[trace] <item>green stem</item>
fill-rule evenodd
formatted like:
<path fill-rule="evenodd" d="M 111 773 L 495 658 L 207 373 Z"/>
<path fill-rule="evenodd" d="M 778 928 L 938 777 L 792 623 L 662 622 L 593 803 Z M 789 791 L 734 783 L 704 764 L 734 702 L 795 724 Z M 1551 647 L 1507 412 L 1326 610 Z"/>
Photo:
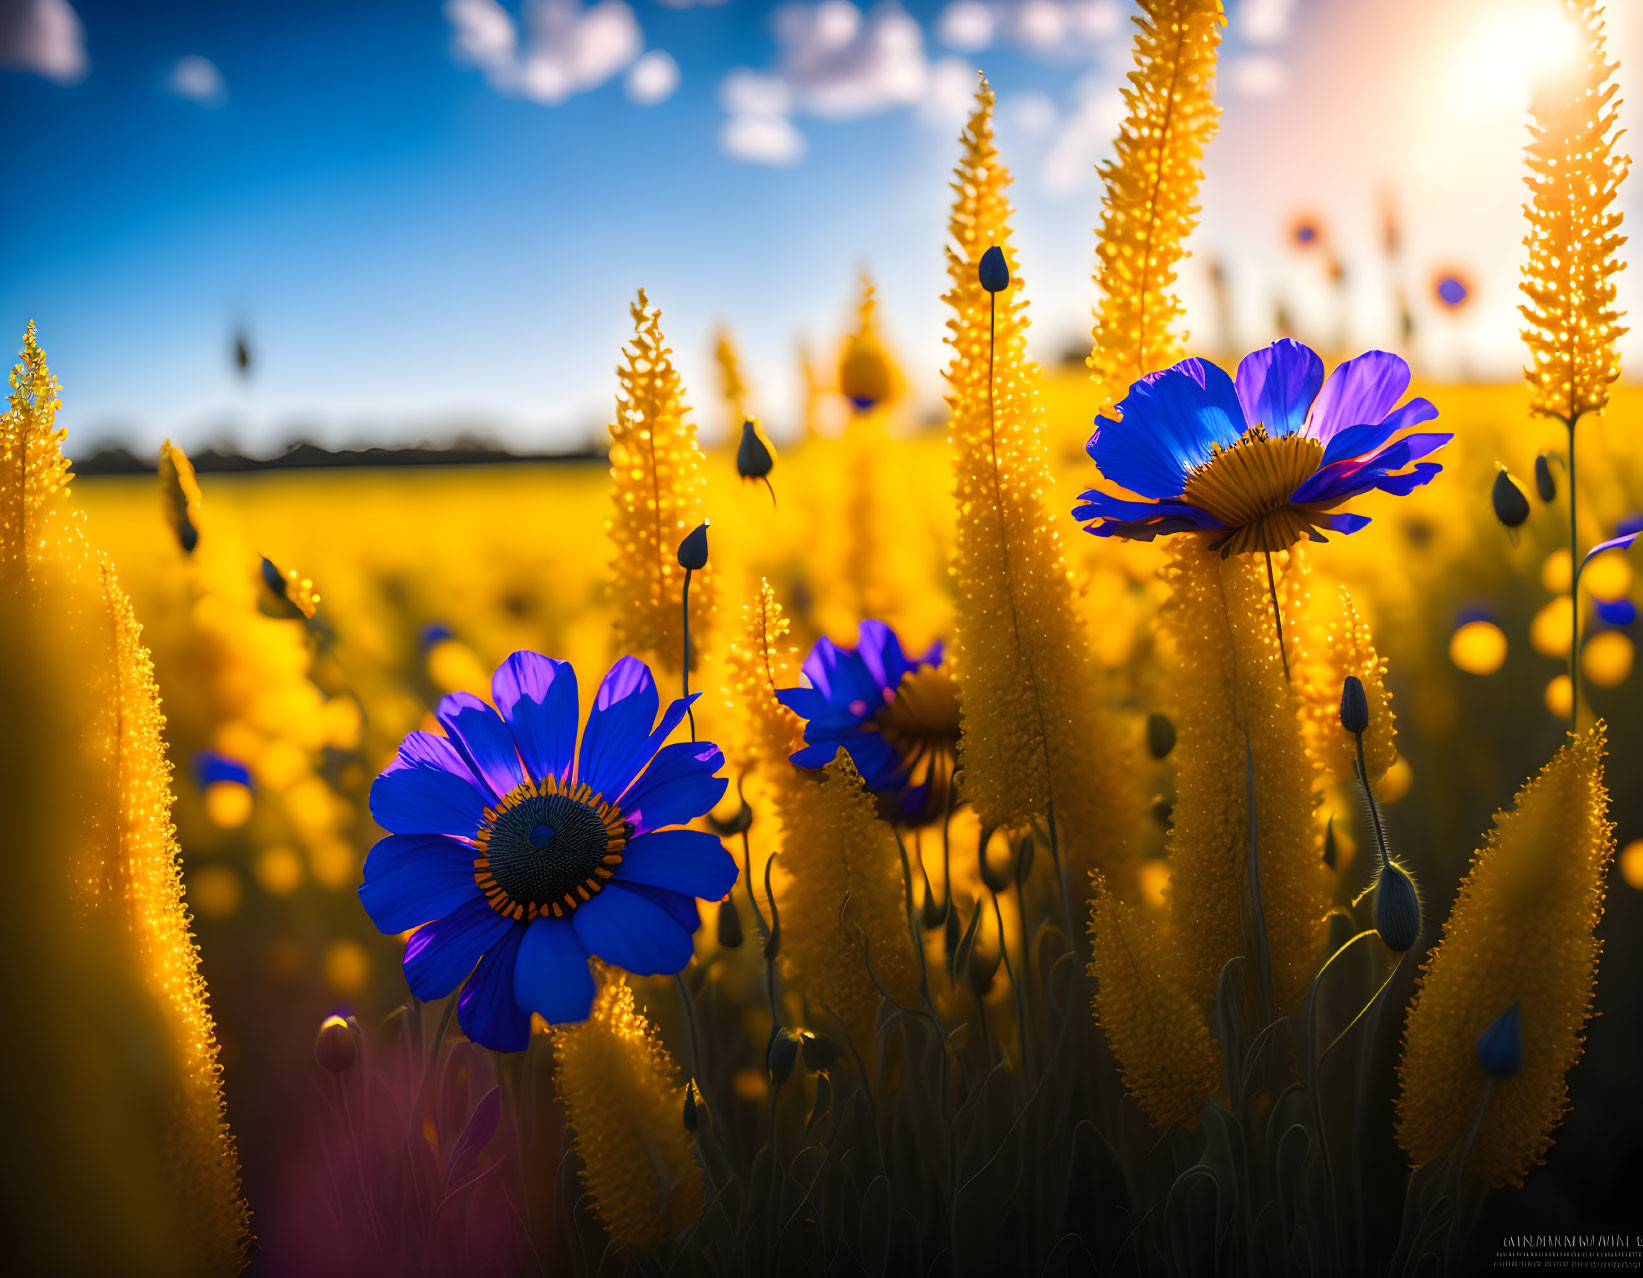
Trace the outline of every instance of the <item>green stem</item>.
<path fill-rule="evenodd" d="M 1271 552 L 1267 549 L 1264 553 L 1278 641 L 1286 682 L 1290 681 L 1290 673 L 1284 641 L 1280 606 L 1276 588 Z"/>
<path fill-rule="evenodd" d="M 1571 608 L 1571 635 L 1569 661 L 1570 687 L 1570 731 L 1577 731 L 1580 693 L 1580 639 L 1579 582 L 1581 565 L 1578 554 L 1577 527 L 1577 486 L 1575 437 L 1579 414 L 1575 414 L 1566 419 L 1568 434 L 1569 537 L 1571 580 L 1570 594 Z"/>
<path fill-rule="evenodd" d="M 689 703 L 689 673 L 691 657 L 689 630 L 689 609 L 688 604 L 691 570 L 686 567 L 682 593 L 683 621 L 683 653 L 682 694 L 687 704 L 687 713 L 692 743 L 697 739 L 693 711 Z"/>

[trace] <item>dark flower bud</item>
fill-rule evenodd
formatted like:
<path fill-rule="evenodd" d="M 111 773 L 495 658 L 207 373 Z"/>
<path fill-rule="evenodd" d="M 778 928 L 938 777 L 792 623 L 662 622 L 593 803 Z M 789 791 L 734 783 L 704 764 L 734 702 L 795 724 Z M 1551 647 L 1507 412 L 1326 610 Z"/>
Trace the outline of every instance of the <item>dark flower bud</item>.
<path fill-rule="evenodd" d="M 282 599 L 286 597 L 287 589 L 287 582 L 282 572 L 268 557 L 264 556 L 261 560 L 261 573 L 263 581 L 268 590 L 276 596 Z"/>
<path fill-rule="evenodd" d="M 1148 748 L 1152 758 L 1162 760 L 1170 754 L 1176 744 L 1176 732 L 1172 722 L 1167 716 L 1156 712 L 1149 715 L 1146 727 Z"/>
<path fill-rule="evenodd" d="M 719 904 L 717 927 L 718 942 L 722 948 L 739 948 L 743 942 L 744 936 L 739 913 L 734 901 L 728 897 Z"/>
<path fill-rule="evenodd" d="M 1410 875 L 1395 862 L 1389 861 L 1384 868 L 1377 885 L 1373 913 L 1375 928 L 1389 950 L 1399 953 L 1409 950 L 1418 942 L 1421 928 L 1421 909 L 1417 889 Z"/>
<path fill-rule="evenodd" d="M 764 479 L 774 466 L 774 458 L 758 432 L 756 425 L 752 420 L 745 420 L 737 453 L 736 462 L 739 475 L 745 479 Z"/>
<path fill-rule="evenodd" d="M 753 811 L 744 799 L 740 803 L 738 811 L 728 819 L 720 820 L 710 811 L 705 818 L 710 828 L 722 838 L 739 835 L 750 829 L 753 819 Z"/>
<path fill-rule="evenodd" d="M 1002 249 L 995 245 L 986 250 L 980 261 L 978 273 L 979 281 L 985 290 L 995 294 L 1007 288 L 1010 283 L 1010 272 Z"/>
<path fill-rule="evenodd" d="M 678 547 L 677 557 L 679 565 L 689 571 L 698 571 L 704 569 L 708 562 L 708 521 L 704 521 L 685 537 Z"/>
<path fill-rule="evenodd" d="M 1035 842 L 1029 834 L 1018 840 L 1015 849 L 1014 877 L 1017 884 L 1024 884 L 1030 875 L 1035 853 Z"/>
<path fill-rule="evenodd" d="M 991 991 L 1002 960 L 1002 950 L 984 953 L 978 953 L 973 956 L 967 973 L 972 989 L 978 998 L 983 998 Z"/>
<path fill-rule="evenodd" d="M 798 1036 L 804 1067 L 809 1073 L 818 1074 L 829 1069 L 838 1060 L 839 1050 L 837 1045 L 831 1038 L 805 1030 L 800 1032 Z"/>
<path fill-rule="evenodd" d="M 790 1031 L 783 1027 L 771 1041 L 767 1055 L 767 1066 L 773 1081 L 778 1088 L 783 1085 L 791 1075 L 798 1056 L 800 1045 L 800 1039 Z"/>
<path fill-rule="evenodd" d="M 1476 1046 L 1478 1062 L 1485 1072 L 1496 1078 L 1512 1078 L 1521 1071 L 1523 1063 L 1523 1042 L 1519 1002 L 1515 1002 L 1479 1036 Z"/>
<path fill-rule="evenodd" d="M 1530 508 L 1527 498 L 1503 466 L 1497 471 L 1492 490 L 1492 502 L 1497 519 L 1508 529 L 1518 528 L 1529 518 Z"/>
<path fill-rule="evenodd" d="M 950 962 L 954 959 L 963 937 L 957 909 L 949 907 L 947 913 L 944 935 L 944 952 Z"/>
<path fill-rule="evenodd" d="M 1173 803 L 1169 800 L 1160 796 L 1152 805 L 1150 813 L 1155 822 L 1162 828 L 1167 830 L 1170 826 L 1173 812 Z"/>
<path fill-rule="evenodd" d="M 1366 693 L 1361 682 L 1356 676 L 1348 675 L 1344 680 L 1340 706 L 1340 718 L 1343 729 L 1355 735 L 1367 731 L 1369 716 Z"/>
<path fill-rule="evenodd" d="M 979 858 L 980 864 L 980 877 L 987 888 L 995 894 L 1004 892 L 1013 882 L 1013 857 L 1002 867 L 995 867 L 987 857 L 984 844 Z"/>
<path fill-rule="evenodd" d="M 1331 815 L 1326 825 L 1326 833 L 1323 847 L 1322 860 L 1329 869 L 1333 870 L 1337 867 L 1338 853 L 1336 838 L 1333 828 L 1333 816 Z"/>
<path fill-rule="evenodd" d="M 1555 501 L 1557 489 L 1555 478 L 1552 471 L 1549 456 L 1543 453 L 1536 456 L 1534 471 L 1537 492 L 1544 504 Z"/>
<path fill-rule="evenodd" d="M 333 1014 L 323 1019 L 315 1041 L 314 1052 L 317 1062 L 330 1073 L 340 1074 L 346 1072 L 355 1064 L 358 1056 L 358 1024 L 352 1017 Z"/>
<path fill-rule="evenodd" d="M 694 1078 L 688 1082 L 686 1087 L 683 1108 L 683 1125 L 688 1132 L 695 1132 L 699 1129 L 698 1091 Z"/>

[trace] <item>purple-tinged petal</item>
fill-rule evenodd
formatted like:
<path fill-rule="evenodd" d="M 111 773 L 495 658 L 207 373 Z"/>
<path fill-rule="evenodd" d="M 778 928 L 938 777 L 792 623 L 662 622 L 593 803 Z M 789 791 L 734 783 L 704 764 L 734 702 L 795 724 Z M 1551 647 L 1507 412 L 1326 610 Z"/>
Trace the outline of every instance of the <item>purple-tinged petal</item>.
<path fill-rule="evenodd" d="M 883 621 L 864 620 L 859 625 L 857 650 L 867 671 L 880 690 L 893 690 L 899 685 L 909 666 L 895 634 Z"/>
<path fill-rule="evenodd" d="M 514 970 L 513 995 L 522 1007 L 540 1014 L 552 1025 L 587 1020 L 595 993 L 588 952 L 578 937 L 570 919 L 540 917 L 528 925 L 521 943 Z"/>
<path fill-rule="evenodd" d="M 1123 416 L 1117 421 L 1103 418 L 1087 449 L 1107 479 L 1141 496 L 1159 498 L 1180 496 L 1189 471 L 1209 460 L 1213 444 L 1228 448 L 1240 438 L 1247 427 L 1232 379 L 1220 367 L 1206 361 L 1190 359 L 1136 381 L 1118 407 Z"/>
<path fill-rule="evenodd" d="M 883 687 L 877 682 L 859 653 L 822 639 L 816 643 L 802 668 L 805 675 L 834 705 L 846 708 L 855 717 L 865 717 L 875 712 L 883 703 Z"/>
<path fill-rule="evenodd" d="M 483 954 L 500 940 L 513 925 L 511 920 L 492 910 L 484 898 L 476 896 L 444 917 L 418 929 L 410 938 L 405 951 L 403 965 L 412 992 L 420 999 L 427 1001 L 447 996 L 467 977 Z"/>
<path fill-rule="evenodd" d="M 485 791 L 485 785 L 473 771 L 452 742 L 442 735 L 415 729 L 403 739 L 395 758 L 383 772 L 409 767 L 423 766 L 439 768 L 471 782 L 479 791 Z"/>
<path fill-rule="evenodd" d="M 1581 568 L 1582 572 L 1592 558 L 1605 551 L 1612 549 L 1624 549 L 1630 547 L 1640 534 L 1637 530 L 1610 539 L 1595 546 L 1586 554 L 1582 561 Z"/>
<path fill-rule="evenodd" d="M 1319 468 L 1324 468 L 1340 461 L 1363 457 L 1373 453 L 1401 431 L 1434 419 L 1438 416 L 1437 408 L 1424 398 L 1416 398 L 1396 409 L 1380 422 L 1351 426 L 1338 431 L 1328 442 Z"/>
<path fill-rule="evenodd" d="M 641 762 L 648 760 L 655 755 L 686 716 L 688 710 L 700 697 L 702 693 L 691 693 L 688 698 L 674 698 L 663 711 L 657 726 L 649 735 L 638 753 Z"/>
<path fill-rule="evenodd" d="M 378 824 L 392 833 L 442 835 L 473 838 L 483 822 L 489 801 L 475 782 L 437 767 L 417 765 L 386 769 L 372 785 L 369 800 L 371 812 Z"/>
<path fill-rule="evenodd" d="M 398 934 L 447 915 L 471 897 L 480 896 L 474 875 L 474 850 L 450 839 L 423 835 L 391 835 L 377 842 L 367 855 L 358 896 L 373 924 L 384 934 Z"/>
<path fill-rule="evenodd" d="M 472 1042 L 495 1051 L 506 1052 L 523 1051 L 528 1044 L 531 1026 L 530 1013 L 517 1002 L 514 991 L 517 956 L 528 928 L 511 924 L 498 943 L 486 953 L 464 988 L 458 1002 L 458 1021 L 463 1031 Z"/>
<path fill-rule="evenodd" d="M 831 698 L 831 686 L 830 673 L 839 661 L 842 649 L 831 640 L 823 636 L 816 641 L 801 667 L 801 672 L 823 697 Z"/>
<path fill-rule="evenodd" d="M 1408 389 L 1410 374 L 1408 364 L 1394 353 L 1376 350 L 1367 352 L 1337 366 L 1324 383 L 1314 402 L 1306 424 L 1306 434 L 1327 444 L 1337 432 L 1351 426 L 1381 422 Z"/>
<path fill-rule="evenodd" d="M 635 657 L 625 656 L 612 667 L 600 685 L 584 731 L 576 778 L 606 797 L 621 794 L 646 761 L 640 752 L 658 716 L 659 696 L 650 669 Z"/>
<path fill-rule="evenodd" d="M 1153 518 L 1177 518 L 1189 520 L 1195 526 L 1208 530 L 1218 529 L 1223 526 L 1214 516 L 1203 510 L 1176 499 L 1165 499 L 1157 501 L 1141 501 L 1123 498 L 1097 490 L 1090 490 L 1081 494 L 1085 504 L 1073 508 L 1073 517 L 1081 522 L 1092 519 L 1121 520 L 1145 520 Z"/>
<path fill-rule="evenodd" d="M 1354 533 L 1372 522 L 1369 516 L 1351 512 L 1341 512 L 1312 517 L 1314 522 L 1319 526 L 1344 535 Z"/>
<path fill-rule="evenodd" d="M 620 802 L 623 818 L 634 824 L 636 834 L 669 825 L 684 824 L 705 814 L 719 802 L 727 787 L 727 779 L 714 775 L 724 762 L 722 751 L 711 742 L 682 742 L 663 747 Z"/>
<path fill-rule="evenodd" d="M 737 863 L 714 834 L 696 830 L 668 829 L 637 836 L 623 850 L 622 861 L 615 874 L 616 881 L 638 883 L 708 900 L 720 900 L 733 888 L 738 872 Z"/>
<path fill-rule="evenodd" d="M 1403 437 L 1380 452 L 1366 457 L 1346 460 L 1315 472 L 1292 498 L 1297 503 L 1325 503 L 1336 502 L 1379 485 L 1379 480 L 1403 468 L 1443 446 L 1454 437 L 1448 433 L 1414 433 Z"/>
<path fill-rule="evenodd" d="M 777 690 L 776 697 L 781 704 L 806 720 L 826 722 L 833 726 L 844 727 L 860 723 L 860 717 L 850 714 L 847 709 L 837 707 L 824 696 L 821 691 L 813 687 L 796 687 Z"/>
<path fill-rule="evenodd" d="M 566 778 L 575 759 L 579 712 L 577 680 L 573 666 L 528 650 L 513 653 L 495 672 L 492 683 L 493 700 L 507 722 L 520 755 L 533 779 Z"/>
<path fill-rule="evenodd" d="M 591 899 L 577 908 L 570 917 L 578 937 L 591 954 L 637 975 L 669 975 L 679 972 L 689 963 L 694 951 L 691 935 L 669 911 L 643 895 L 612 881 Z"/>
<path fill-rule="evenodd" d="M 468 763 L 473 772 L 481 777 L 499 800 L 524 782 L 525 777 L 513 736 L 499 714 L 487 703 L 470 693 L 456 692 L 442 697 L 436 709 L 436 716 L 457 749 Z"/>
<path fill-rule="evenodd" d="M 1400 496 L 1406 496 L 1415 489 L 1428 483 L 1441 472 L 1442 466 L 1437 463 L 1422 462 L 1415 465 L 1410 472 L 1384 476 L 1374 486 L 1383 491 Z"/>
<path fill-rule="evenodd" d="M 1309 407 L 1317 396 L 1324 380 L 1324 363 L 1312 349 L 1297 341 L 1285 338 L 1248 355 L 1240 362 L 1235 379 L 1236 391 L 1248 423 L 1264 425 L 1270 438 L 1299 433 L 1305 424 Z"/>

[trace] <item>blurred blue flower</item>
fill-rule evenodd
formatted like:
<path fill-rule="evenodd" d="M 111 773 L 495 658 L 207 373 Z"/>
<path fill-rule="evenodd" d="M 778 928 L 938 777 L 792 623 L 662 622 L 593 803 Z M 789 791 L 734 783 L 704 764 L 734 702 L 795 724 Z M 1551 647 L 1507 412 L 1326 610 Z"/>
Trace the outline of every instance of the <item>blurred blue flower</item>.
<path fill-rule="evenodd" d="M 1375 489 L 1403 496 L 1437 476 L 1442 466 L 1422 459 L 1452 439 L 1447 433 L 1400 433 L 1438 416 L 1435 406 L 1421 397 L 1394 408 L 1409 386 L 1410 374 L 1404 359 L 1375 350 L 1343 363 L 1325 380 L 1322 359 L 1302 343 L 1286 338 L 1243 358 L 1235 380 L 1213 363 L 1192 358 L 1138 380 L 1119 404 L 1120 420 L 1101 419 L 1087 449 L 1106 479 L 1135 493 L 1139 499 L 1090 489 L 1073 513 L 1095 535 L 1150 540 L 1159 535 L 1182 532 L 1221 532 L 1215 544 L 1225 554 L 1283 550 L 1302 538 L 1325 542 L 1323 531 L 1353 533 L 1370 522 L 1367 516 L 1339 510 L 1347 501 Z"/>
<path fill-rule="evenodd" d="M 416 929 L 405 950 L 404 967 L 412 992 L 423 1000 L 442 998 L 463 985 L 457 1016 L 470 1040 L 508 1052 L 527 1046 L 532 1011 L 557 1024 L 587 1018 L 594 994 L 589 955 L 641 975 L 678 973 L 690 960 L 699 919 L 696 898 L 720 899 L 734 884 L 737 865 L 713 834 L 678 827 L 706 813 L 725 793 L 721 750 L 707 741 L 663 744 L 686 714 L 687 700 L 674 700 L 657 723 L 659 697 L 649 667 L 631 656 L 616 663 L 598 689 L 577 749 L 578 691 L 573 667 L 533 652 L 517 652 L 495 671 L 491 705 L 466 692 L 445 696 L 435 711 L 446 735 L 413 731 L 370 790 L 372 816 L 390 833 L 367 856 L 359 897 L 375 925 L 386 934 Z"/>
<path fill-rule="evenodd" d="M 857 648 L 850 649 L 825 638 L 818 640 L 802 667 L 810 686 L 778 691 L 780 702 L 806 720 L 803 748 L 790 756 L 797 766 L 817 769 L 831 762 L 842 747 L 848 754 L 869 789 L 879 796 L 882 816 L 902 824 L 921 824 L 941 818 L 947 812 L 955 763 L 959 721 L 957 688 L 943 665 L 942 645 L 938 642 L 920 658 L 906 658 L 897 635 L 883 622 L 867 619 L 859 627 Z"/>

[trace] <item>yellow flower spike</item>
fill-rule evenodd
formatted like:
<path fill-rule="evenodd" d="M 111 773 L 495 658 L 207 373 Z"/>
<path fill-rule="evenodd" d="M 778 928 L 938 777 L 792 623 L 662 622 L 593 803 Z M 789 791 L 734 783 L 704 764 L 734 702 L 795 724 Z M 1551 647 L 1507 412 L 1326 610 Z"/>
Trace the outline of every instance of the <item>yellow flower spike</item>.
<path fill-rule="evenodd" d="M 1285 624 L 1285 636 L 1309 754 L 1324 774 L 1351 779 L 1356 774 L 1356 742 L 1340 723 L 1341 690 L 1347 675 L 1357 676 L 1363 686 L 1369 707 L 1369 725 L 1362 740 L 1371 782 L 1378 781 L 1396 759 L 1395 718 L 1385 681 L 1386 665 L 1376 651 L 1368 627 L 1359 616 L 1345 587 L 1315 578 L 1310 557 L 1297 545 L 1293 550 L 1281 586 Z"/>
<path fill-rule="evenodd" d="M 1161 1129 L 1177 1124 L 1195 1128 L 1200 1107 L 1220 1086 L 1221 1058 L 1196 1002 L 1177 986 L 1168 971 L 1167 954 L 1150 920 L 1142 920 L 1103 885 L 1098 885 L 1092 911 L 1093 956 L 1089 971 L 1098 983 L 1093 1003 L 1096 1016 L 1120 1066 L 1126 1088 L 1154 1125 Z"/>
<path fill-rule="evenodd" d="M 838 369 L 839 388 L 858 411 L 864 412 L 900 397 L 902 379 L 881 337 L 876 316 L 876 289 L 864 270 L 860 275 L 861 298 L 858 309 L 857 329 L 846 341 Z"/>
<path fill-rule="evenodd" d="M 1629 157 L 1614 154 L 1618 102 L 1611 76 L 1616 66 L 1607 60 L 1601 7 L 1588 0 L 1564 0 L 1564 7 L 1581 37 L 1580 66 L 1540 86 L 1532 105 L 1531 139 L 1526 149 L 1530 201 L 1526 206 L 1528 255 L 1521 286 L 1527 300 L 1520 307 L 1531 362 L 1525 371 L 1533 412 L 1569 422 L 1587 413 L 1603 411 L 1620 370 L 1617 339 L 1628 330 L 1619 324 L 1614 276 L 1625 265 L 1619 257 L 1621 213 L 1614 205 L 1616 193 L 1629 168 Z"/>
<path fill-rule="evenodd" d="M 703 1179 L 681 1119 L 685 1086 L 647 1019 L 636 1007 L 632 990 L 619 975 L 606 971 L 587 1021 L 552 1029 L 555 1079 L 583 1166 L 580 1178 L 592 1197 L 595 1211 L 616 1243 L 640 1248 L 660 1246 L 700 1216 L 704 1202 Z"/>
<path fill-rule="evenodd" d="M 742 422 L 750 416 L 749 403 L 749 389 L 742 373 L 739 354 L 729 327 L 721 325 L 715 339 L 714 358 L 720 375 L 720 392 L 726 408 L 726 436 L 733 441 L 740 438 Z"/>
<path fill-rule="evenodd" d="M 661 330 L 659 310 L 651 309 L 643 289 L 630 310 L 636 328 L 618 371 L 617 420 L 611 425 L 610 474 L 615 511 L 607 526 L 615 550 L 611 565 L 612 592 L 616 607 L 613 650 L 642 656 L 660 672 L 680 673 L 683 651 L 683 616 L 681 602 L 685 571 L 676 560 L 680 541 L 703 521 L 702 453 L 682 399 L 682 385 Z M 715 576 L 712 566 L 692 576 L 690 624 L 694 670 L 710 628 L 715 592 Z"/>
<path fill-rule="evenodd" d="M 1116 157 L 1099 168 L 1105 191 L 1095 282 L 1101 294 L 1088 364 L 1097 382 L 1101 412 L 1118 403 L 1134 380 L 1183 358 L 1186 333 L 1175 331 L 1183 310 L 1174 290 L 1178 262 L 1187 254 L 1182 244 L 1196 224 L 1203 149 L 1215 132 L 1220 114 L 1212 96 L 1222 16 L 1220 0 L 1142 0 L 1128 87 L 1123 90 L 1127 114 L 1116 141 Z"/>
<path fill-rule="evenodd" d="M 16 1110 L 13 1145 L 32 1173 L 15 1187 L 13 1210 L 30 1227 L 9 1253 L 24 1270 L 229 1274 L 243 1268 L 248 1226 L 234 1145 L 225 1120 L 214 1031 L 184 899 L 171 813 L 172 795 L 152 666 L 128 600 L 98 552 L 86 542 L 54 418 L 58 391 L 30 327 L 0 431 L 0 694 L 13 732 L 30 747 L 0 773 L 0 799 L 19 845 L 33 854 L 14 861 L 7 891 L 30 904 L 4 939 L 3 960 L 31 977 L 14 991 L 14 1019 L 74 1070 L 32 1072 L 27 1105 Z M 98 1229 L 83 1228 L 87 1201 L 98 1203 Z"/>
<path fill-rule="evenodd" d="M 1187 994 L 1212 997 L 1226 960 L 1247 953 L 1243 904 L 1248 898 L 1249 816 L 1245 737 L 1254 765 L 1261 896 L 1274 993 L 1280 1010 L 1297 1003 L 1314 973 L 1331 891 L 1313 799 L 1314 763 L 1306 744 L 1299 696 L 1285 680 L 1274 631 L 1264 563 L 1252 557 L 1222 558 L 1204 535 L 1176 537 L 1164 576 L 1171 590 L 1160 619 L 1174 650 L 1169 715 L 1176 729 L 1177 793 L 1168 845 L 1171 867 L 1169 895 L 1181 981 Z"/>
<path fill-rule="evenodd" d="M 1125 741 L 1103 702 L 1104 679 L 1082 625 L 1057 529 L 1062 519 L 1051 514 L 1045 499 L 1052 486 L 1037 391 L 1040 370 L 1025 355 L 1026 304 L 1018 275 L 1003 291 L 989 296 L 977 277 L 980 258 L 995 245 L 1011 258 L 1007 170 L 1001 165 L 993 136 L 993 94 L 983 77 L 974 113 L 962 137 L 947 251 L 952 358 L 946 370 L 957 523 L 952 572 L 956 587 L 955 664 L 963 708 L 960 750 L 965 792 L 985 826 L 1018 830 L 1052 810 L 1059 841 L 1072 855 L 1071 883 L 1083 883 L 1089 868 L 1098 868 L 1127 895 L 1133 888 L 1131 835 L 1141 804 L 1137 783 L 1124 761 Z M 990 301 L 996 301 L 996 337 L 990 346 Z"/>
<path fill-rule="evenodd" d="M 1471 1156 L 1470 1172 L 1493 1186 L 1515 1185 L 1544 1155 L 1567 1107 L 1566 1074 L 1580 1054 L 1600 949 L 1593 932 L 1601 915 L 1608 865 L 1615 847 L 1603 774 L 1606 735 L 1602 723 L 1571 739 L 1516 796 L 1514 809 L 1499 812 L 1460 889 L 1441 942 L 1427 963 L 1408 1017 L 1400 1073 L 1397 1130 L 1399 1143 L 1417 1165 L 1429 1162 L 1446 1152 L 1472 1121 L 1488 1078 L 1476 1059 L 1478 1037 L 1515 1002 L 1521 1007 L 1523 1066 L 1514 1078 L 1495 1078 Z"/>
<path fill-rule="evenodd" d="M 899 1003 L 911 1003 L 919 994 L 917 964 L 908 931 L 900 855 L 891 826 L 878 818 L 877 805 L 842 748 L 819 783 L 789 767 L 776 775 L 776 804 L 783 832 L 777 889 L 782 934 L 780 956 L 784 973 L 804 990 L 807 1001 L 836 1015 L 864 1054 L 870 1049 L 881 988 Z"/>
<path fill-rule="evenodd" d="M 802 721 L 775 698 L 778 690 L 799 685 L 798 671 L 787 636 L 790 626 L 767 580 L 761 581 L 757 598 L 744 609 L 745 632 L 731 644 L 725 660 L 732 691 L 727 703 L 732 730 L 724 748 L 732 766 L 744 773 L 762 765 L 775 770 L 787 767 L 787 756 L 802 746 Z"/>

